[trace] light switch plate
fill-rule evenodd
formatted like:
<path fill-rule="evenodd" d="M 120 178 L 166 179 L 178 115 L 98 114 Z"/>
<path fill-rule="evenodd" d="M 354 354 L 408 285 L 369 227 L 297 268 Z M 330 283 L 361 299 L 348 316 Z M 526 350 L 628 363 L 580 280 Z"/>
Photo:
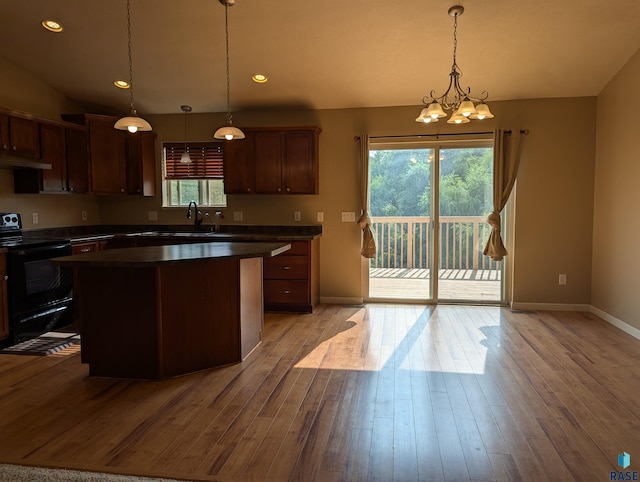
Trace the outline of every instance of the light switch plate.
<path fill-rule="evenodd" d="M 342 212 L 342 222 L 355 222 L 355 212 Z"/>
<path fill-rule="evenodd" d="M 294 221 L 300 221 L 301 219 L 301 212 L 299 211 L 294 211 Z"/>
<path fill-rule="evenodd" d="M 233 220 L 236 221 L 243 221 L 243 212 L 239 211 L 240 212 L 233 212 Z"/>
<path fill-rule="evenodd" d="M 157 211 L 148 211 L 148 220 L 151 221 L 157 221 L 158 217 L 158 215 Z"/>
<path fill-rule="evenodd" d="M 316 213 L 317 221 L 318 222 L 322 223 L 324 220 L 324 213 L 320 211 Z"/>
<path fill-rule="evenodd" d="M 34 224 L 38 224 L 39 222 L 39 217 L 38 213 L 32 213 L 32 223 Z"/>
<path fill-rule="evenodd" d="M 81 220 L 83 221 L 87 221 L 88 219 L 88 215 L 87 211 L 83 210 L 81 212 Z"/>

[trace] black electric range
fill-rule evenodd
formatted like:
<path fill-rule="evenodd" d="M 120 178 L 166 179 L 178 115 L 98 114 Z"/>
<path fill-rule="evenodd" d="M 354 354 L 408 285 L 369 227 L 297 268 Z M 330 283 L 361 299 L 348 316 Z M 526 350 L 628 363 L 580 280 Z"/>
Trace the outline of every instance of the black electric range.
<path fill-rule="evenodd" d="M 70 268 L 63 268 L 53 265 L 50 259 L 71 254 L 71 240 L 25 235 L 22 231 L 21 216 L 17 213 L 0 213 L 0 248 L 6 248 L 7 272 L 6 278 L 7 284 L 9 323 L 9 344 L 17 343 L 65 325 L 71 322 L 72 282 L 72 274 Z"/>

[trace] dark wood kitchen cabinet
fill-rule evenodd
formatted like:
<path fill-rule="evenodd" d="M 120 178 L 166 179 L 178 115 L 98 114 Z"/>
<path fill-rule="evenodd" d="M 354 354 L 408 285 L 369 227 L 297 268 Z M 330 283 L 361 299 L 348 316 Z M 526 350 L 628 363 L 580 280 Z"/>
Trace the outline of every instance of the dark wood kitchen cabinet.
<path fill-rule="evenodd" d="M 226 194 L 251 194 L 255 192 L 255 159 L 253 153 L 253 143 L 254 133 L 249 131 L 245 133 L 245 139 L 229 141 L 224 141 L 223 161 L 224 165 L 223 169 L 224 175 L 224 189 Z"/>
<path fill-rule="evenodd" d="M 25 157 L 36 158 L 40 158 L 40 147 L 38 126 L 39 124 L 37 120 L 26 117 L 22 117 L 5 113 L 0 113 L 0 147 L 5 151 Z"/>
<path fill-rule="evenodd" d="M 9 335 L 8 310 L 7 285 L 6 255 L 6 254 L 0 252 L 0 329 L 0 340 L 8 339 Z"/>
<path fill-rule="evenodd" d="M 14 189 L 16 193 L 46 193 L 65 192 L 86 193 L 88 189 L 88 154 L 86 129 L 82 127 L 57 123 L 40 122 L 40 149 L 42 162 L 51 165 L 51 169 L 19 169 L 14 172 Z"/>
<path fill-rule="evenodd" d="M 264 281 L 264 299 L 265 311 L 306 312 L 312 312 L 319 300 L 319 241 L 317 238 L 312 240 L 296 241 L 291 242 L 291 249 L 276 257 L 264 259 L 263 273 Z"/>
<path fill-rule="evenodd" d="M 92 114 L 82 114 L 80 115 L 63 115 L 62 119 L 87 126 L 88 132 L 88 137 L 90 165 L 89 173 L 90 187 L 89 192 L 93 194 L 134 194 L 150 196 L 155 195 L 155 134 L 150 132 L 138 132 L 134 134 L 113 128 L 118 117 Z"/>
<path fill-rule="evenodd" d="M 225 146 L 225 193 L 233 194 L 318 194 L 319 141 L 320 127 L 279 127 L 277 128 L 244 128 L 246 139 L 237 141 L 226 141 Z"/>
<path fill-rule="evenodd" d="M 126 133 L 126 172 L 127 194 L 134 195 L 155 196 L 156 192 L 155 167 L 156 163 L 155 156 L 155 144 L 156 134 L 149 132 L 138 132 L 134 134 Z"/>
<path fill-rule="evenodd" d="M 86 114 L 85 118 L 89 133 L 90 167 L 90 192 L 96 194 L 124 194 L 126 190 L 126 166 L 125 133 L 114 128 L 115 118 L 109 116 L 91 115 Z"/>

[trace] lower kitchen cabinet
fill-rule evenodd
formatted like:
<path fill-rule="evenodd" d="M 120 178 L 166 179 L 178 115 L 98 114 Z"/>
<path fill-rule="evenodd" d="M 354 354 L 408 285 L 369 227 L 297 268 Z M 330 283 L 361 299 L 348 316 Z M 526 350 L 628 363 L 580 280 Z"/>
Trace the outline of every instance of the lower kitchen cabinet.
<path fill-rule="evenodd" d="M 263 275 L 264 279 L 264 295 L 265 311 L 306 312 L 312 312 L 319 299 L 319 239 L 296 241 L 291 241 L 291 249 L 276 257 L 264 259 Z"/>
<path fill-rule="evenodd" d="M 84 242 L 72 243 L 72 254 L 82 254 L 92 252 L 100 251 L 105 248 L 107 242 L 103 240 L 99 241 L 92 241 Z"/>
<path fill-rule="evenodd" d="M 6 340 L 9 336 L 8 309 L 7 284 L 6 255 L 0 252 L 0 284 L 1 282 L 0 291 L 0 340 Z"/>

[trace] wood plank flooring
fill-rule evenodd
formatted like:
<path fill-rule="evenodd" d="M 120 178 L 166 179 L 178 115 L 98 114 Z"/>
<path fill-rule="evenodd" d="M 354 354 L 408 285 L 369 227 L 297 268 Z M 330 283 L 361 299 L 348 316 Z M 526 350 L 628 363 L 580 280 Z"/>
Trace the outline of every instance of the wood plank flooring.
<path fill-rule="evenodd" d="M 263 344 L 243 363 L 162 382 L 139 382 L 89 378 L 79 355 L 39 357 L 0 355 L 0 462 L 193 480 L 354 481 L 428 481 L 609 480 L 609 472 L 619 470 L 616 456 L 624 450 L 632 456 L 631 470 L 638 470 L 640 447 L 640 341 L 588 313 L 530 312 L 515 313 L 500 307 L 433 306 L 372 304 L 364 306 L 321 305 L 312 315 L 266 314 Z"/>

